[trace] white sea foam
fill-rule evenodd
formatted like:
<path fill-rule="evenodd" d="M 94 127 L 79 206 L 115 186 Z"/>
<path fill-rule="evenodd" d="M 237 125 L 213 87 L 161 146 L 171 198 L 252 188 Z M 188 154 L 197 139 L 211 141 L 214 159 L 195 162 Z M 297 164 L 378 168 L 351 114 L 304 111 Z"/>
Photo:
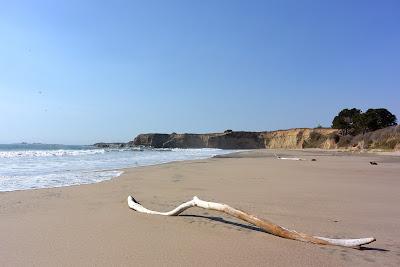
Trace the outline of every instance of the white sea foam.
<path fill-rule="evenodd" d="M 54 157 L 71 156 L 88 155 L 97 154 L 101 154 L 105 153 L 105 149 L 99 149 L 77 150 L 70 150 L 60 149 L 58 150 L 40 150 L 10 151 L 0 151 L 0 158 L 11 158 L 32 157 Z"/>
<path fill-rule="evenodd" d="M 233 151 L 214 149 L 145 149 L 141 148 L 133 149 L 95 149 L 88 147 L 54 149 L 50 149 L 45 146 L 40 149 L 33 149 L 9 148 L 5 148 L 0 145 L 0 191 L 8 191 L 56 187 L 94 183 L 108 180 L 121 174 L 120 169 L 129 167 L 144 166 L 186 160 L 191 160 L 209 158 L 213 156 L 232 152 Z"/>
<path fill-rule="evenodd" d="M 95 183 L 108 180 L 121 175 L 124 172 L 120 171 L 112 170 L 114 171 L 108 171 L 88 172 L 84 174 L 83 173 L 73 172 L 58 173 L 37 175 L 29 176 L 18 176 L 0 177 L 0 191 L 11 191 L 31 189 L 48 188 L 87 184 Z"/>

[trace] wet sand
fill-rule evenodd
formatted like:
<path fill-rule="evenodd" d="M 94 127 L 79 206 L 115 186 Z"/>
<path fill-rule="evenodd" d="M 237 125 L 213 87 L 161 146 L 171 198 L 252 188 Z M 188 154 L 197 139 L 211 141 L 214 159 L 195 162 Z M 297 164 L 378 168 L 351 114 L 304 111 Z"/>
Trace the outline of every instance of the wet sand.
<path fill-rule="evenodd" d="M 171 163 L 161 165 L 128 169 L 118 178 L 97 184 L 47 189 L 0 193 L 0 266 L 160 266 L 233 266 L 385 266 L 400 266 L 400 157 L 370 154 L 358 155 L 333 151 L 324 152 L 319 150 L 293 151 L 256 150 L 212 159 Z M 315 235 L 337 238 L 377 237 L 377 241 L 360 250 L 328 246 L 319 246 L 281 238 L 264 233 L 257 228 L 222 214 L 194 208 L 184 212 L 183 216 L 167 217 L 141 214 L 129 209 L 125 200 L 130 193 L 146 207 L 156 210 L 169 210 L 196 195 L 205 200 L 223 202 L 289 228 Z M 276 160 L 274 153 L 284 156 L 303 156 L 307 161 Z M 375 161 L 379 165 L 370 165 L 369 161 Z"/>

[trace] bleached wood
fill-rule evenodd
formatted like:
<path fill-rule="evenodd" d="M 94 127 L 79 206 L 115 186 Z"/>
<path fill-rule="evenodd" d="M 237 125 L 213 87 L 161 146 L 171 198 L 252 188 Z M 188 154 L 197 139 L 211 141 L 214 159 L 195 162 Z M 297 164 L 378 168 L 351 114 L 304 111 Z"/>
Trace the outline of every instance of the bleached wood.
<path fill-rule="evenodd" d="M 193 199 L 180 205 L 174 209 L 168 212 L 159 212 L 150 210 L 144 207 L 131 196 L 128 196 L 128 206 L 132 209 L 139 212 L 156 215 L 175 216 L 192 207 L 198 207 L 210 210 L 220 211 L 259 227 L 268 233 L 284 238 L 317 244 L 324 245 L 334 245 L 338 246 L 358 248 L 363 245 L 368 244 L 377 240 L 373 237 L 354 239 L 333 239 L 324 237 L 314 236 L 298 232 L 294 230 L 290 230 L 266 220 L 262 220 L 245 212 L 235 209 L 225 204 L 213 202 L 204 201 L 195 196 Z"/>
<path fill-rule="evenodd" d="M 300 161 L 304 161 L 307 159 L 296 157 L 282 157 L 275 154 L 275 156 L 277 159 L 284 160 L 289 160 Z"/>

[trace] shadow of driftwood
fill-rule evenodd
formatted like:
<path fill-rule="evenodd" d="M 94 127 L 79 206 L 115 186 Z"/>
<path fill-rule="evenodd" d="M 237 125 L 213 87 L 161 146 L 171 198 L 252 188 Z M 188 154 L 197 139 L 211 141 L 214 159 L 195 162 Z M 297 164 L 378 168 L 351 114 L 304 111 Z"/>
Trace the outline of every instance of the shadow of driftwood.
<path fill-rule="evenodd" d="M 221 217 L 213 216 L 195 215 L 180 215 L 178 216 L 184 217 L 201 218 L 223 223 L 235 226 L 249 230 L 251 230 L 266 233 L 265 231 L 260 228 L 253 226 L 235 222 L 227 220 Z"/>
<path fill-rule="evenodd" d="M 360 247 L 359 250 L 364 251 L 371 251 L 386 252 L 390 252 L 390 250 L 380 248 L 366 247 Z"/>
<path fill-rule="evenodd" d="M 222 223 L 226 224 L 231 225 L 249 230 L 265 233 L 266 233 L 263 229 L 253 226 L 227 220 L 221 217 L 214 216 L 194 215 L 180 214 L 182 215 L 178 215 L 182 217 L 196 218 L 200 218 Z M 361 246 L 360 248 L 357 248 L 357 250 L 366 251 L 387 252 L 390 252 L 390 250 L 380 248 L 366 247 Z"/>

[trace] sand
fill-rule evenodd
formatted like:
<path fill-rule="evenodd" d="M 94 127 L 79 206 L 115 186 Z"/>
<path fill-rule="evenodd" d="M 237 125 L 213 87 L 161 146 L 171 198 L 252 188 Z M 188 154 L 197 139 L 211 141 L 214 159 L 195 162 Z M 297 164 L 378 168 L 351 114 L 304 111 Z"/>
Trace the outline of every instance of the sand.
<path fill-rule="evenodd" d="M 224 157 L 203 160 L 171 163 L 161 165 L 128 169 L 118 178 L 97 184 L 48 189 L 0 193 L 0 266 L 163 266 L 300 266 L 400 266 L 400 158 L 373 154 L 355 155 L 337 152 L 309 151 L 278 151 L 279 155 L 286 156 L 294 155 L 318 161 L 287 161 L 274 158 L 276 151 L 258 150 Z M 141 214 L 129 209 L 125 200 L 130 193 L 145 206 L 157 210 L 168 210 L 196 195 L 205 200 L 223 202 L 298 231 L 329 237 L 358 237 L 375 236 L 378 240 L 362 250 L 314 245 L 281 238 L 267 234 L 254 227 L 221 214 L 199 209 L 190 209 L 184 212 L 184 216 L 168 217 Z M 378 165 L 370 165 L 368 161 L 376 161 Z"/>

